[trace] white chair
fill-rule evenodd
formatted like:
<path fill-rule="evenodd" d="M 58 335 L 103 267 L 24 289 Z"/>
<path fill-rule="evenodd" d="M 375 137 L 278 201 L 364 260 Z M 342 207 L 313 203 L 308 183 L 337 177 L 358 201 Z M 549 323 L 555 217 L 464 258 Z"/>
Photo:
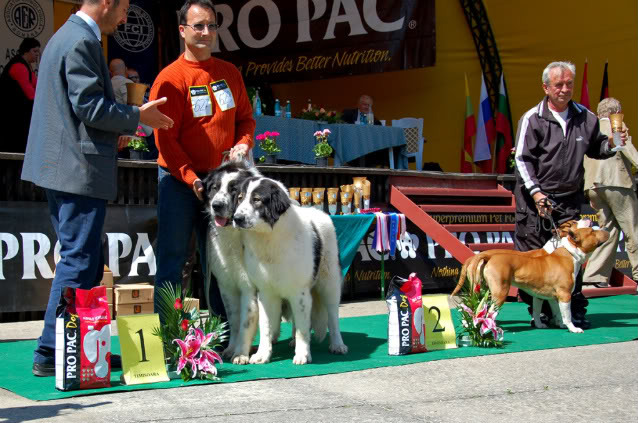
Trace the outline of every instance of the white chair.
<path fill-rule="evenodd" d="M 422 170 L 424 137 L 423 136 L 423 118 L 414 118 L 408 117 L 396 120 L 392 120 L 392 126 L 397 127 L 404 128 L 406 141 L 405 153 L 401 153 L 409 158 L 410 157 L 414 157 L 416 161 L 416 170 Z M 390 168 L 395 170 L 394 161 L 394 156 L 392 147 L 388 148 L 389 156 Z"/>

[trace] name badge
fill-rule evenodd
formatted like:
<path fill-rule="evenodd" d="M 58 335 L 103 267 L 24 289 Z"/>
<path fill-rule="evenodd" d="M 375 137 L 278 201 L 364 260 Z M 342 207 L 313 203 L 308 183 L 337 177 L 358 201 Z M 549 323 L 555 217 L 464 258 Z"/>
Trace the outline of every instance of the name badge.
<path fill-rule="evenodd" d="M 193 86 L 189 87 L 192 108 L 193 110 L 193 116 L 196 117 L 212 116 L 212 104 L 210 96 L 208 89 L 206 85 L 200 86 Z"/>
<path fill-rule="evenodd" d="M 225 80 L 220 80 L 214 82 L 210 84 L 211 89 L 219 106 L 222 111 L 226 111 L 235 107 L 234 99 L 232 93 Z"/>

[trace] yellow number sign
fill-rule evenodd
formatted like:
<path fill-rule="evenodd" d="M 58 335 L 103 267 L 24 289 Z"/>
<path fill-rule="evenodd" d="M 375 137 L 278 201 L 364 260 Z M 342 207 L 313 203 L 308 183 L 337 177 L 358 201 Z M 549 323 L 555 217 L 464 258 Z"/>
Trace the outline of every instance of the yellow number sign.
<path fill-rule="evenodd" d="M 117 316 L 117 324 L 120 343 L 122 363 L 122 378 L 124 384 L 129 385 L 169 381 L 166 369 L 162 342 L 160 338 L 152 334 L 153 328 L 159 326 L 159 314 L 141 314 L 139 315 L 129 315 Z"/>
<path fill-rule="evenodd" d="M 434 350 L 449 349 L 456 348 L 456 336 L 448 301 L 448 295 L 442 294 L 426 295 L 422 296 L 424 316 L 426 324 L 426 346 L 428 351 Z"/>

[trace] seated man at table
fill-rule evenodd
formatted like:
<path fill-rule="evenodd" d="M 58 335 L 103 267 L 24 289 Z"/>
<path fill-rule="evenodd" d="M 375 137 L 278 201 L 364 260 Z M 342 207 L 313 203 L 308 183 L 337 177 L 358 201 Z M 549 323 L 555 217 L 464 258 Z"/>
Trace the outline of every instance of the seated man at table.
<path fill-rule="evenodd" d="M 370 96 L 363 94 L 359 99 L 358 103 L 358 107 L 354 109 L 344 109 L 342 113 L 342 120 L 347 123 L 356 124 L 362 123 L 365 115 L 366 119 L 368 114 L 372 112 L 373 100 Z M 381 123 L 378 119 L 374 118 L 374 125 L 381 125 Z"/>

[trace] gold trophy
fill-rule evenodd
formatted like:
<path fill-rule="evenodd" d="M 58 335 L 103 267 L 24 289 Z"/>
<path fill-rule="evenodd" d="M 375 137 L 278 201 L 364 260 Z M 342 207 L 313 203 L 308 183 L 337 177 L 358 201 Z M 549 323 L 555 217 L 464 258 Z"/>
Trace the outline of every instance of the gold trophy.
<path fill-rule="evenodd" d="M 141 106 L 143 103 L 145 93 L 148 87 L 146 84 L 138 83 L 126 83 L 127 91 L 127 104 L 132 105 Z"/>
<path fill-rule="evenodd" d="M 617 151 L 621 150 L 625 147 L 622 145 L 621 134 L 623 131 L 623 119 L 624 115 L 621 113 L 614 113 L 609 115 L 613 137 L 614 149 L 613 147 L 612 151 Z"/>

